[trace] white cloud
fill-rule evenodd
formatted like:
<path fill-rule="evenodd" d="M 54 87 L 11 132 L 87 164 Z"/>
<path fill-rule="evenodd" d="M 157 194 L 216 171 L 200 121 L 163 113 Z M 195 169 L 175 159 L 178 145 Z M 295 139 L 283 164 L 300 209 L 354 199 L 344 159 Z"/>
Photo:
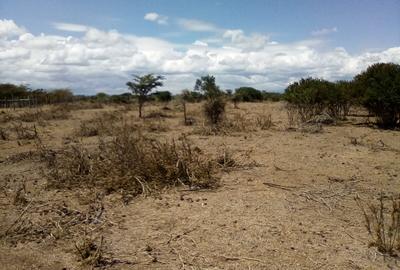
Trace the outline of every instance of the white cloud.
<path fill-rule="evenodd" d="M 17 26 L 13 20 L 8 20 L 6 19 L 2 20 L 0 19 L 0 38 L 4 38 L 18 36 L 26 32 L 26 30 L 22 27 Z"/>
<path fill-rule="evenodd" d="M 155 22 L 159 24 L 165 25 L 168 24 L 168 17 L 154 12 L 149 13 L 145 14 L 144 19 L 150 21 Z"/>
<path fill-rule="evenodd" d="M 54 28 L 58 29 L 59 30 L 73 32 L 85 32 L 89 30 L 89 27 L 84 25 L 77 24 L 63 23 L 57 22 L 59 23 L 53 23 Z"/>
<path fill-rule="evenodd" d="M 222 30 L 220 29 L 213 24 L 208 22 L 198 20 L 190 19 L 186 19 L 182 18 L 177 21 L 179 26 L 186 30 L 196 32 L 218 32 Z"/>
<path fill-rule="evenodd" d="M 208 45 L 209 44 L 203 41 L 197 40 L 192 44 L 198 46 L 203 46 L 207 47 Z"/>
<path fill-rule="evenodd" d="M 288 43 L 270 43 L 268 36 L 260 34 L 247 34 L 241 30 L 226 30 L 218 34 L 214 43 L 196 40 L 188 44 L 174 44 L 162 39 L 124 34 L 114 30 L 106 31 L 88 27 L 81 37 L 50 35 L 33 35 L 17 25 L 12 21 L 0 20 L 0 33 L 4 39 L 0 38 L 0 82 L 28 83 L 33 87 L 53 88 L 58 87 L 70 87 L 78 93 L 94 94 L 98 91 L 106 91 L 112 93 L 128 91 L 125 84 L 132 74 L 156 73 L 166 75 L 165 88 L 176 92 L 184 88 L 192 88 L 196 78 L 207 73 L 215 75 L 222 88 L 234 88 L 246 85 L 261 89 L 282 90 L 292 81 L 308 75 L 333 80 L 350 78 L 373 63 L 380 62 L 391 62 L 400 63 L 400 47 L 389 48 L 385 50 L 358 54 L 350 54 L 344 48 L 320 49 L 322 41 L 314 39 Z M 14 29 L 12 35 L 2 29 Z"/>
<path fill-rule="evenodd" d="M 338 31 L 337 27 L 333 27 L 331 28 L 324 28 L 312 31 L 311 33 L 313 36 L 317 36 L 326 35 L 332 33 L 338 32 Z"/>

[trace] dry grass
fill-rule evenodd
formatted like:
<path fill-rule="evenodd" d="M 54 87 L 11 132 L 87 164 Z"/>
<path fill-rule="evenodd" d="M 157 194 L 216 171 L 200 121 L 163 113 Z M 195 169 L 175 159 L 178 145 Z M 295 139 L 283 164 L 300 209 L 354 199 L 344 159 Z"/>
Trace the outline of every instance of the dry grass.
<path fill-rule="evenodd" d="M 115 131 L 118 124 L 120 124 L 123 120 L 122 116 L 120 112 L 104 112 L 97 115 L 92 119 L 81 121 L 80 125 L 76 132 L 78 136 L 86 137 L 97 136 L 108 136 L 112 135 Z"/>
<path fill-rule="evenodd" d="M 110 141 L 101 140 L 98 146 L 90 151 L 81 144 L 70 145 L 57 152 L 55 156 L 54 166 L 50 166 L 48 175 L 49 185 L 57 188 L 91 186 L 97 186 L 109 192 L 120 191 L 124 194 L 135 196 L 139 194 L 147 194 L 154 190 L 159 190 L 166 186 L 185 185 L 192 187 L 208 188 L 216 185 L 217 181 L 215 176 L 213 163 L 203 156 L 198 148 L 192 147 L 190 142 L 185 138 L 175 141 L 161 141 L 147 138 L 139 132 L 133 130 L 127 125 L 118 130 L 118 135 Z"/>
<path fill-rule="evenodd" d="M 0 140 L 9 140 L 10 136 L 10 135 L 6 128 L 4 128 L 0 127 Z"/>
<path fill-rule="evenodd" d="M 400 256 L 400 196 L 388 198 L 389 203 L 385 203 L 385 195 L 380 194 L 377 204 L 371 203 L 367 203 L 367 207 L 365 209 L 362 202 L 357 196 L 356 200 L 358 205 L 362 211 L 365 219 L 365 226 L 372 239 L 370 245 L 377 247 L 378 251 L 393 256 Z M 386 205 L 390 203 L 390 206 Z"/>
<path fill-rule="evenodd" d="M 262 130 L 266 130 L 270 129 L 273 125 L 272 118 L 271 114 L 260 114 L 262 115 L 258 115 L 255 119 L 256 126 L 260 128 Z"/>

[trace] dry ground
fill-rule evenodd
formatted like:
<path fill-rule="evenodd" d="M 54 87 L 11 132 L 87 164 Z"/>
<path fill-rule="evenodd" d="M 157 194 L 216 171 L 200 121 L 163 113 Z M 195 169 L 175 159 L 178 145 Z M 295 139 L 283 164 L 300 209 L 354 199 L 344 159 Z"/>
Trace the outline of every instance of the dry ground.
<path fill-rule="evenodd" d="M 389 195 L 399 193 L 400 175 L 400 132 L 380 130 L 366 123 L 365 117 L 352 117 L 336 125 L 324 126 L 322 132 L 312 133 L 289 128 L 283 103 L 245 103 L 235 109 L 229 103 L 227 115 L 240 126 L 251 126 L 242 130 L 238 129 L 217 135 L 203 134 L 200 104 L 188 104 L 189 114 L 197 120 L 195 126 L 183 126 L 180 105 L 170 103 L 171 110 L 163 110 L 169 117 L 156 120 L 146 119 L 144 124 L 156 126 L 147 130 L 154 137 L 176 138 L 185 133 L 191 141 L 211 157 L 227 148 L 239 166 L 220 170 L 221 183 L 218 189 L 193 191 L 183 187 L 171 188 L 147 197 L 139 196 L 126 204 L 118 193 L 107 195 L 98 190 L 86 189 L 61 190 L 48 188 L 43 177 L 44 164 L 35 155 L 35 140 L 17 139 L 12 133 L 7 140 L 0 140 L 0 269 L 78 269 L 92 267 L 81 262 L 76 247 L 86 238 L 91 238 L 102 249 L 104 259 L 99 267 L 110 269 L 400 269 L 400 262 L 397 258 L 386 257 L 368 245 L 370 238 L 364 226 L 363 215 L 353 198 L 358 195 L 365 201 L 373 199 L 382 191 Z M 97 137 L 80 137 L 75 135 L 81 121 L 93 118 L 100 112 L 118 112 L 140 124 L 135 108 L 112 107 L 108 106 L 101 109 L 72 110 L 70 118 L 22 124 L 36 127 L 38 135 L 49 148 L 56 149 L 79 140 L 86 145 L 97 144 Z M 271 114 L 274 125 L 264 131 L 249 121 L 266 114 Z M 147 105 L 144 114 L 161 110 L 161 105 Z M 0 123 L 0 127 L 9 129 L 12 122 Z M 22 113 L 18 111 L 4 111 L 13 115 Z M 101 236 L 105 241 L 100 245 Z"/>

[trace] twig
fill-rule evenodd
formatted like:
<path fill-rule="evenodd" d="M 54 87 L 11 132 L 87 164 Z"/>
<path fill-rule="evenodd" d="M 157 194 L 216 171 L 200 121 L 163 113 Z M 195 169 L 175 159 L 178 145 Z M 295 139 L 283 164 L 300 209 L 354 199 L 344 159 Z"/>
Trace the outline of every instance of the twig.
<path fill-rule="evenodd" d="M 267 182 L 263 182 L 263 184 L 269 186 L 269 187 L 278 188 L 289 191 L 289 190 L 299 188 L 298 186 L 285 186 L 273 183 Z"/>
<path fill-rule="evenodd" d="M 4 235 L 7 235 L 10 230 L 11 230 L 13 226 L 15 226 L 18 222 L 23 216 L 29 208 L 31 206 L 32 202 L 31 200 L 29 203 L 21 213 L 18 217 L 9 227 L 6 231 Z"/>
<path fill-rule="evenodd" d="M 221 255 L 218 255 L 228 261 L 235 261 L 242 260 L 255 261 L 263 264 L 267 264 L 263 261 L 255 258 L 245 257 L 233 257 Z"/>

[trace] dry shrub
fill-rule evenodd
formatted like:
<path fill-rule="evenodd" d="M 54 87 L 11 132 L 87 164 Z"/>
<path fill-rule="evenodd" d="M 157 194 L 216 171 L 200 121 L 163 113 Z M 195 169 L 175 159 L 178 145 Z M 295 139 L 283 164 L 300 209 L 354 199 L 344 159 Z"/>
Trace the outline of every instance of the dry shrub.
<path fill-rule="evenodd" d="M 22 124 L 22 122 L 13 122 L 12 125 L 11 129 L 15 132 L 17 139 L 24 140 L 32 140 L 38 137 L 38 133 L 35 125 L 32 127 Z"/>
<path fill-rule="evenodd" d="M 63 105 L 53 106 L 48 110 L 43 112 L 43 117 L 42 115 L 43 120 L 65 120 L 70 118 L 71 114 L 70 115 L 71 109 L 68 104 L 61 104 Z"/>
<path fill-rule="evenodd" d="M 367 203 L 366 209 L 360 198 L 356 197 L 356 202 L 362 211 L 365 219 L 365 225 L 368 232 L 372 239 L 370 246 L 376 246 L 380 252 L 393 256 L 400 256 L 400 196 L 389 198 L 389 203 L 384 203 L 384 195 L 380 193 L 379 202 L 377 203 Z M 386 205 L 390 203 L 390 206 Z"/>
<path fill-rule="evenodd" d="M 103 103 L 97 102 L 90 102 L 81 101 L 77 102 L 69 103 L 66 105 L 68 106 L 70 110 L 82 110 L 99 109 L 103 109 L 104 107 Z"/>
<path fill-rule="evenodd" d="M 19 121 L 26 122 L 36 122 L 52 120 L 65 120 L 69 118 L 71 109 L 68 104 L 61 104 L 63 105 L 51 106 L 49 109 L 45 110 L 40 108 L 32 110 L 27 110 L 20 114 L 17 118 Z"/>
<path fill-rule="evenodd" d="M 144 121 L 144 122 L 143 126 L 146 131 L 151 132 L 166 132 L 170 129 L 169 128 L 164 122 L 163 119 L 158 119 L 154 121 Z"/>
<path fill-rule="evenodd" d="M 224 130 L 234 132 L 241 132 L 250 131 L 252 127 L 251 123 L 252 122 L 248 120 L 244 114 L 236 113 L 233 118 L 234 119 L 225 119 L 223 123 L 223 126 Z"/>
<path fill-rule="evenodd" d="M 28 202 L 25 196 L 17 198 L 15 196 L 24 196 L 21 192 L 14 195 L 14 203 L 21 209 L 21 212 L 0 236 L 0 239 L 5 240 L 10 243 L 15 244 L 19 242 L 33 241 L 38 242 L 50 239 L 56 240 L 61 239 L 68 239 L 82 235 L 82 230 L 90 229 L 90 232 L 101 224 L 105 224 L 109 221 L 103 217 L 104 211 L 104 207 L 101 201 L 96 197 L 96 201 L 91 202 L 85 209 L 78 210 L 70 207 L 64 202 L 53 204 L 40 204 L 35 203 L 31 200 Z"/>
<path fill-rule="evenodd" d="M 29 110 L 25 111 L 21 114 L 18 116 L 18 120 L 25 122 L 35 122 L 40 120 L 43 119 L 43 111 L 40 109 L 37 109 L 33 110 Z"/>
<path fill-rule="evenodd" d="M 266 130 L 270 129 L 273 125 L 272 118 L 271 114 L 264 114 L 257 116 L 255 119 L 256 126 L 260 128 L 262 130 Z"/>
<path fill-rule="evenodd" d="M 100 135 L 101 136 L 108 136 L 112 135 L 115 131 L 116 125 L 122 121 L 122 117 L 120 112 L 104 112 L 104 113 L 97 115 L 95 118 L 83 121 L 81 121 L 80 126 L 76 133 L 80 136 L 87 137 L 96 136 Z"/>
<path fill-rule="evenodd" d="M 80 260 L 83 263 L 89 265 L 93 267 L 97 267 L 103 265 L 104 257 L 104 239 L 105 238 L 101 237 L 98 244 L 96 244 L 96 239 L 91 238 L 89 237 L 85 236 L 75 243 L 75 247 Z"/>
<path fill-rule="evenodd" d="M 5 111 L 1 111 L 0 114 L 0 123 L 5 123 L 15 120 L 15 117 L 11 114 Z"/>
<path fill-rule="evenodd" d="M 147 118 L 170 118 L 171 116 L 161 111 L 153 111 L 149 113 L 144 117 Z"/>
<path fill-rule="evenodd" d="M 219 155 L 217 156 L 216 161 L 218 165 L 225 169 L 235 167 L 238 165 L 234 158 L 233 159 L 233 155 L 231 151 L 225 147 Z"/>
<path fill-rule="evenodd" d="M 60 188 L 68 187 L 96 186 L 110 192 L 122 190 L 124 194 L 128 194 L 134 196 L 140 194 L 146 194 L 154 190 L 159 190 L 164 187 L 183 184 L 203 188 L 215 186 L 217 180 L 214 176 L 214 167 L 212 162 L 202 155 L 198 148 L 193 148 L 187 139 L 183 138 L 178 141 L 163 142 L 146 138 L 139 132 L 135 132 L 124 126 L 111 141 L 106 142 L 102 140 L 97 147 L 91 151 L 80 145 L 71 145 L 56 154 L 54 165 L 50 169 L 48 176 L 49 185 Z"/>

